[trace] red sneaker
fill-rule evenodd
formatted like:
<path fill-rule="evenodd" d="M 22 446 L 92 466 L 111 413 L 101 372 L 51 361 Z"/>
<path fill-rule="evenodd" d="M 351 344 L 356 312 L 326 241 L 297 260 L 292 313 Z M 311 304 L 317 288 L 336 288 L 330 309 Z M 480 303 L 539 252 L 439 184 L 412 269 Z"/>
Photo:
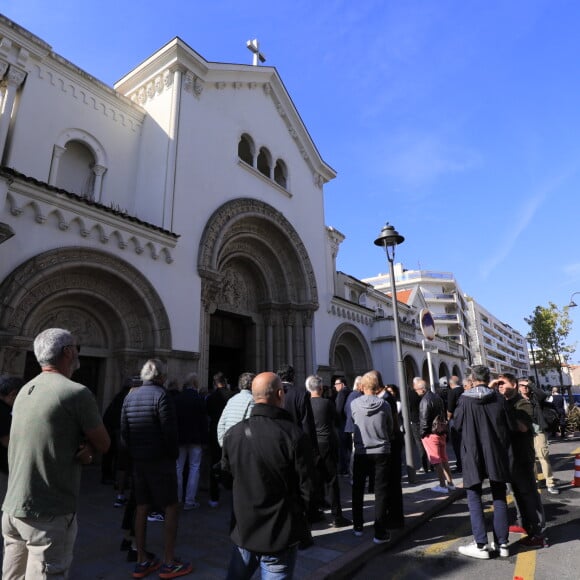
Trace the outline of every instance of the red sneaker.
<path fill-rule="evenodd" d="M 516 533 L 525 534 L 527 533 L 525 529 L 523 527 L 516 525 L 513 525 L 509 526 L 509 532 L 512 533 Z"/>

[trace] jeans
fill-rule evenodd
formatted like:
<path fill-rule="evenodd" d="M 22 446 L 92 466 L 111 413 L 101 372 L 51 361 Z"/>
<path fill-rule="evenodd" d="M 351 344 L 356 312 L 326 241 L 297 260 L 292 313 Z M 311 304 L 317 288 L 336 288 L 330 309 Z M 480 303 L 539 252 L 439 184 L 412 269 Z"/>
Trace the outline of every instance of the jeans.
<path fill-rule="evenodd" d="M 456 464 L 457 470 L 462 471 L 461 456 L 461 441 L 462 439 L 461 432 L 454 427 L 453 418 L 450 423 L 449 435 L 452 446 L 455 456 L 456 460 Z"/>
<path fill-rule="evenodd" d="M 297 556 L 297 544 L 275 554 L 262 554 L 250 551 L 235 545 L 227 573 L 226 580 L 249 580 L 259 566 L 261 570 L 261 576 L 262 580 L 282 580 L 291 579 L 293 575 Z"/>
<path fill-rule="evenodd" d="M 509 532 L 508 525 L 506 493 L 506 484 L 502 482 L 490 481 L 493 503 L 493 523 L 494 537 L 499 544 L 507 544 Z M 467 488 L 467 498 L 473 536 L 478 545 L 484 545 L 488 543 L 482 500 L 482 483 Z"/>
<path fill-rule="evenodd" d="M 184 503 L 187 505 L 194 505 L 200 476 L 200 467 L 202 456 L 202 449 L 201 445 L 189 444 L 191 445 L 184 445 L 179 447 L 179 453 L 177 461 L 178 499 L 181 503 L 183 499 L 183 475 L 186 459 L 188 460 L 189 466 L 185 495 L 185 499 Z"/>
<path fill-rule="evenodd" d="M 37 519 L 17 518 L 4 513 L 2 519 L 2 531 L 4 538 L 4 556 L 2 576 L 3 580 L 21 580 L 25 578 L 60 580 L 66 579 L 73 559 L 73 548 L 77 533 L 77 519 L 74 513 Z"/>
<path fill-rule="evenodd" d="M 371 473 L 375 474 L 374 490 L 375 496 L 375 518 L 374 527 L 375 537 L 382 539 L 386 536 L 387 529 L 391 527 L 388 520 L 389 508 L 389 502 L 388 498 L 390 485 L 389 472 L 390 454 L 355 454 L 353 472 L 352 505 L 353 525 L 355 529 L 362 529 L 364 521 L 363 513 L 364 493 L 365 480 Z"/>

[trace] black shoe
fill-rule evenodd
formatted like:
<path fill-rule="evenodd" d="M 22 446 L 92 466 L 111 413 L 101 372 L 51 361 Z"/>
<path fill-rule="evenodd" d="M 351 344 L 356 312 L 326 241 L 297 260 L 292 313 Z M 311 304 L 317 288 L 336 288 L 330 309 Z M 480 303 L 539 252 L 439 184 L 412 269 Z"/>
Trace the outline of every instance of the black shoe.
<path fill-rule="evenodd" d="M 352 525 L 352 521 L 347 518 L 343 516 L 339 516 L 334 519 L 332 523 L 332 527 L 338 528 L 351 526 Z"/>
<path fill-rule="evenodd" d="M 128 561 L 126 562 L 137 562 L 138 556 L 138 551 L 135 549 L 131 547 L 128 551 L 126 560 Z M 149 560 L 153 560 L 155 557 L 154 553 L 146 552 L 147 558 Z"/>
<path fill-rule="evenodd" d="M 120 547 L 120 551 L 127 551 L 131 549 L 132 544 L 132 540 L 128 538 L 123 538 Z"/>
<path fill-rule="evenodd" d="M 308 521 L 311 523 L 317 523 L 325 520 L 325 516 L 323 512 L 319 510 L 318 510 L 309 514 Z"/>
<path fill-rule="evenodd" d="M 298 548 L 300 551 L 305 550 L 312 546 L 314 543 L 314 541 L 312 537 L 303 540 L 299 543 Z"/>

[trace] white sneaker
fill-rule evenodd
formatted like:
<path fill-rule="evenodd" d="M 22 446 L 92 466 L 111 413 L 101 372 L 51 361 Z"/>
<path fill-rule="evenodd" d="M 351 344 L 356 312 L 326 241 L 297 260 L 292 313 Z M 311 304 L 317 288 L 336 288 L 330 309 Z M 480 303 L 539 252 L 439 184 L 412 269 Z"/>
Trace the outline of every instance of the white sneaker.
<path fill-rule="evenodd" d="M 459 546 L 458 550 L 460 554 L 479 559 L 490 559 L 490 554 L 487 543 L 482 549 L 478 547 L 476 542 L 471 542 L 473 543 L 463 546 Z"/>
<path fill-rule="evenodd" d="M 447 489 L 450 491 L 455 491 L 457 488 L 454 484 L 450 483 L 447 483 Z"/>
<path fill-rule="evenodd" d="M 431 489 L 433 492 L 446 494 L 448 493 L 448 488 L 444 486 L 437 485 L 437 486 L 431 488 Z"/>
<path fill-rule="evenodd" d="M 508 544 L 500 544 L 498 549 L 497 543 L 493 542 L 490 545 L 490 551 L 493 552 L 498 552 L 498 553 L 501 558 L 506 558 L 510 556 Z"/>
<path fill-rule="evenodd" d="M 353 528 L 353 535 L 356 537 L 362 537 L 363 535 L 363 530 L 361 529 Z"/>
<path fill-rule="evenodd" d="M 219 505 L 219 501 L 217 501 L 209 500 L 208 503 L 209 507 L 213 508 L 217 508 Z"/>

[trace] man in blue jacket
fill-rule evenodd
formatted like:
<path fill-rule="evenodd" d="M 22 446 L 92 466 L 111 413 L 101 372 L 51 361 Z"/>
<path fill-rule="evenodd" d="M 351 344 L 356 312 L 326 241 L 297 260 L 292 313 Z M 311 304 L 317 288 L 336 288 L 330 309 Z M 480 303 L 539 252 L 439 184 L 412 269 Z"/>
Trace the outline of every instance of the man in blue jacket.
<path fill-rule="evenodd" d="M 146 362 L 141 371 L 142 385 L 131 390 L 124 401 L 121 419 L 121 436 L 129 451 L 133 466 L 134 489 L 136 502 L 135 531 L 138 556 L 138 562 L 133 573 L 133 578 L 142 578 L 159 568 L 159 578 L 173 578 L 187 574 L 193 570 L 190 562 L 183 562 L 176 558 L 174 552 L 177 531 L 178 509 L 176 463 L 178 455 L 178 436 L 176 415 L 173 401 L 163 387 L 166 377 L 165 365 L 159 360 L 151 359 Z M 147 516 L 152 504 L 165 509 L 164 548 L 164 563 L 146 550 L 145 544 Z"/>

